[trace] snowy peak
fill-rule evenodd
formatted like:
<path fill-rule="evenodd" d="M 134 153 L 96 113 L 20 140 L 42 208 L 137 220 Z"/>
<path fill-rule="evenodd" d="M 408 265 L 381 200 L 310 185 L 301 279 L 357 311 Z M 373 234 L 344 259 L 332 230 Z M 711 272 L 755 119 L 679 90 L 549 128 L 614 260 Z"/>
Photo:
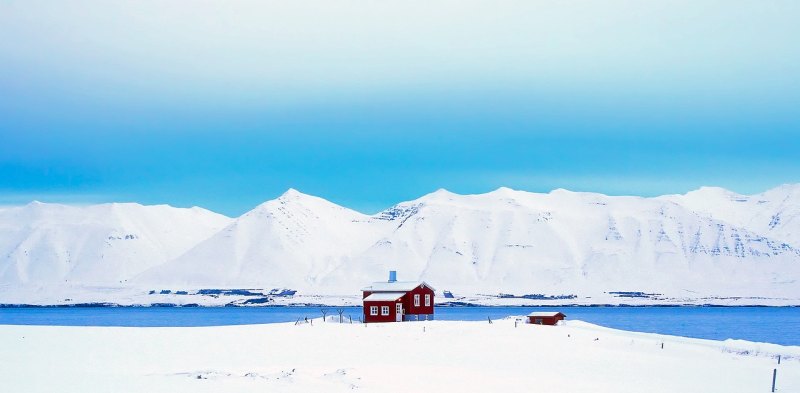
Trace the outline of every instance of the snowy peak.
<path fill-rule="evenodd" d="M 769 190 L 759 195 L 759 196 L 776 201 L 778 200 L 787 202 L 788 201 L 795 203 L 800 202 L 800 184 L 785 184 Z"/>
<path fill-rule="evenodd" d="M 285 282 L 292 282 L 296 287 L 306 287 L 311 283 L 318 283 L 347 261 L 345 256 L 352 251 L 366 249 L 374 240 L 371 233 L 371 217 L 317 197 L 291 189 L 277 198 L 263 203 L 235 220 L 215 235 L 168 263 L 148 270 L 135 278 L 137 285 L 171 284 L 193 287 L 216 286 L 285 287 Z"/>
<path fill-rule="evenodd" d="M 280 196 L 276 199 L 286 201 L 293 200 L 298 201 L 296 200 L 309 199 L 322 199 L 320 198 L 303 193 L 293 188 L 289 188 Z"/>
<path fill-rule="evenodd" d="M 743 195 L 720 188 L 712 187 L 704 187 L 698 190 L 690 192 L 684 195 L 671 195 L 658 198 L 668 200 L 685 207 L 702 216 L 724 221 L 739 226 L 748 228 L 757 233 L 795 245 L 800 245 L 800 184 L 785 184 L 762 193 L 751 195 Z"/>
<path fill-rule="evenodd" d="M 682 199 L 686 201 L 691 201 L 696 204 L 700 204 L 704 202 L 713 201 L 747 202 L 750 198 L 749 196 L 739 194 L 720 187 L 711 187 L 705 186 L 696 190 L 690 191 L 685 194 L 681 195 L 665 196 L 666 199 L 670 197 Z"/>
<path fill-rule="evenodd" d="M 443 188 L 440 188 L 435 191 L 425 195 L 415 200 L 414 202 L 424 203 L 427 202 L 439 202 L 451 200 L 455 198 L 461 197 L 461 195 L 451 192 Z"/>
<path fill-rule="evenodd" d="M 305 212 L 326 210 L 340 212 L 339 214 L 358 216 L 366 216 L 355 211 L 341 206 L 322 198 L 306 194 L 291 188 L 277 198 L 265 202 L 244 214 L 240 218 L 256 215 L 273 214 L 280 212 L 283 214 L 291 214 L 292 211 L 307 211 Z"/>
<path fill-rule="evenodd" d="M 508 187 L 500 187 L 495 190 L 490 192 L 490 194 L 502 194 L 500 195 L 506 194 L 519 192 Z"/>
<path fill-rule="evenodd" d="M 784 184 L 763 192 L 751 195 L 740 194 L 720 187 L 703 186 L 696 190 L 690 191 L 685 194 L 667 195 L 658 198 L 667 199 L 673 199 L 698 201 L 703 200 L 708 202 L 723 200 L 745 203 L 751 201 L 760 201 L 760 203 L 785 201 L 787 199 L 792 199 L 796 202 L 800 201 L 800 184 Z"/>
<path fill-rule="evenodd" d="M 230 218 L 202 209 L 180 209 L 167 206 L 144 206 L 132 203 L 73 206 L 37 202 L 0 211 L 0 284 L 56 285 L 76 283 L 87 284 L 119 284 L 134 274 L 178 256 L 197 243 L 207 238 L 230 222 Z"/>

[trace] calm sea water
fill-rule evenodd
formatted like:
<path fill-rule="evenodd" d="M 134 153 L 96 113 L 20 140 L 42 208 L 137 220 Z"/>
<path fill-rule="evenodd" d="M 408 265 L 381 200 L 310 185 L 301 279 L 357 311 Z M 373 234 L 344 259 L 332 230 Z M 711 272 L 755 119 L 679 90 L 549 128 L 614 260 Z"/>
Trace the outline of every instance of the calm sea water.
<path fill-rule="evenodd" d="M 565 313 L 569 319 L 576 319 L 608 327 L 627 330 L 720 340 L 731 338 L 788 345 L 800 345 L 800 308 L 782 307 L 560 307 L 556 308 L 520 307 L 436 307 L 437 320 L 476 320 L 497 319 L 511 315 L 523 315 L 533 311 L 548 311 L 556 309 Z M 321 316 L 320 307 L 203 308 L 107 308 L 0 308 L 0 324 L 25 325 L 88 326 L 171 327 L 210 326 L 289 322 L 306 317 L 317 318 Z M 345 307 L 343 314 L 346 320 L 349 315 L 356 321 L 361 314 L 361 307 Z M 338 315 L 335 307 L 327 307 L 328 315 Z"/>

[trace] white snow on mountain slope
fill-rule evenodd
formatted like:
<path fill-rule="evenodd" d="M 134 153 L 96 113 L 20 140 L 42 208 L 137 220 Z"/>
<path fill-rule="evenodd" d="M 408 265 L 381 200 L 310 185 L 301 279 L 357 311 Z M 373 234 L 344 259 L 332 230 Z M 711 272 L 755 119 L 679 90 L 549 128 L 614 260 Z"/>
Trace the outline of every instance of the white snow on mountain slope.
<path fill-rule="evenodd" d="M 778 288 L 784 280 L 775 276 L 775 272 L 789 273 L 794 280 L 798 274 L 797 251 L 791 247 L 726 223 L 702 218 L 678 205 L 651 199 L 632 197 L 609 197 L 604 195 L 557 190 L 545 195 L 500 189 L 483 195 L 463 196 L 441 191 L 407 204 L 400 204 L 396 210 L 417 212 L 403 218 L 404 223 L 376 248 L 370 259 L 393 261 L 416 261 L 409 270 L 427 281 L 463 290 L 470 288 L 553 293 L 643 289 L 674 293 L 689 290 L 729 293 L 735 286 L 737 292 L 751 285 Z"/>
<path fill-rule="evenodd" d="M 275 201 L 266 202 L 177 259 L 155 267 L 135 279 L 136 285 L 150 286 L 167 285 L 190 287 L 288 287 L 314 293 L 350 293 L 366 283 L 382 278 L 390 267 L 399 270 L 403 279 L 422 279 L 441 289 L 451 289 L 469 293 L 491 293 L 504 292 L 562 294 L 573 293 L 588 294 L 609 291 L 650 291 L 674 295 L 795 296 L 800 292 L 800 252 L 797 247 L 745 227 L 697 213 L 668 198 L 617 197 L 561 190 L 540 194 L 502 188 L 482 195 L 460 195 L 441 190 L 371 216 L 367 216 L 292 190 Z"/>
<path fill-rule="evenodd" d="M 172 285 L 187 287 L 254 287 L 259 288 L 292 287 L 313 288 L 331 281 L 338 285 L 353 280 L 349 275 L 355 272 L 352 258 L 374 243 L 376 236 L 390 228 L 389 224 L 318 198 L 291 189 L 277 199 L 269 201 L 248 212 L 207 240 L 172 262 L 152 269 L 136 279 L 137 283 Z"/>
<path fill-rule="evenodd" d="M 746 227 L 765 236 L 782 240 L 795 245 L 800 244 L 800 184 L 785 184 L 762 193 L 751 195 L 741 195 L 718 187 L 704 187 L 683 195 L 670 195 L 661 197 L 660 199 L 672 201 L 706 216 L 725 221 L 738 226 Z"/>
<path fill-rule="evenodd" d="M 113 203 L 81 207 L 33 202 L 27 205 L 0 210 L 0 286 L 32 288 L 77 285 L 119 285 L 138 273 L 174 258 L 213 234 L 230 222 L 230 218 L 199 208 L 182 209 L 163 205 L 147 206 L 131 203 Z"/>

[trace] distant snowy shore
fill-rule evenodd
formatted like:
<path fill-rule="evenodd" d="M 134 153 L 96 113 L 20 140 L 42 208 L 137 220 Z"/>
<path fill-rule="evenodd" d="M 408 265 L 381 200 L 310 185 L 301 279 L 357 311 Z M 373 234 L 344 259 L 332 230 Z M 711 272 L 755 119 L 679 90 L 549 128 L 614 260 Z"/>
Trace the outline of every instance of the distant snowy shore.
<path fill-rule="evenodd" d="M 735 340 L 713 341 L 614 330 L 578 321 L 568 321 L 561 326 L 533 326 L 508 318 L 490 323 L 437 321 L 366 325 L 324 322 L 189 328 L 147 328 L 0 326 L 0 357 L 13 360 L 0 369 L 0 379 L 7 391 L 30 392 L 136 392 L 147 391 L 240 392 L 263 391 L 299 392 L 326 391 L 394 392 L 398 391 L 523 392 L 543 383 L 565 392 L 769 392 L 773 370 L 777 370 L 778 391 L 800 391 L 800 348 Z"/>
<path fill-rule="evenodd" d="M 217 289 L 195 290 L 141 290 L 130 288 L 73 287 L 66 291 L 21 291 L 0 288 L 0 307 L 123 307 L 132 306 L 155 307 L 252 307 L 279 306 L 360 306 L 362 297 L 358 295 L 329 295 L 298 293 L 287 289 Z M 446 297 L 439 292 L 434 299 L 437 306 L 626 306 L 800 306 L 800 297 L 774 297 L 688 294 L 681 296 L 642 292 L 615 292 L 595 294 L 588 296 L 554 296 L 498 294 L 457 294 Z"/>

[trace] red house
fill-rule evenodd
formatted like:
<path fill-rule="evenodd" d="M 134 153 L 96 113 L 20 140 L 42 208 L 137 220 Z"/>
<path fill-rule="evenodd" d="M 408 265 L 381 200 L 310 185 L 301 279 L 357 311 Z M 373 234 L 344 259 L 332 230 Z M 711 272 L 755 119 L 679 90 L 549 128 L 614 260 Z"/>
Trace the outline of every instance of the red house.
<path fill-rule="evenodd" d="M 424 282 L 410 281 L 396 281 L 396 271 L 390 271 L 389 280 L 384 282 L 376 282 L 369 286 L 362 289 L 363 293 L 363 310 L 365 323 L 380 322 L 396 322 L 418 320 L 434 320 L 434 289 Z"/>
<path fill-rule="evenodd" d="M 532 324 L 545 325 L 555 325 L 559 321 L 565 319 L 566 315 L 560 312 L 533 312 L 528 315 L 528 323 Z"/>

